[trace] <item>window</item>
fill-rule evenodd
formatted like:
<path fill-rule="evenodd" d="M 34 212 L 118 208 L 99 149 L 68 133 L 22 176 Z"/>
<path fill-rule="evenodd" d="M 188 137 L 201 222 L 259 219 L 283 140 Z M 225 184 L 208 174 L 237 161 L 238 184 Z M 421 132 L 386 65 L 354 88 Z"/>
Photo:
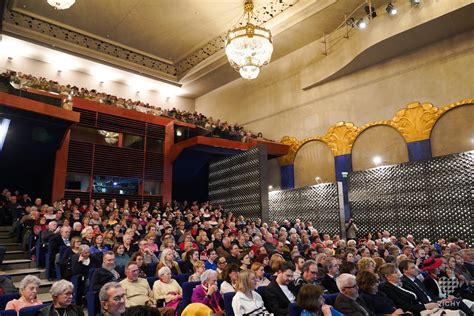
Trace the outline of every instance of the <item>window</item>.
<path fill-rule="evenodd" d="M 142 150 L 144 149 L 144 138 L 141 136 L 134 135 L 128 134 L 123 134 L 123 147 L 128 148 L 130 148 Z"/>
<path fill-rule="evenodd" d="M 147 151 L 154 152 L 162 153 L 163 151 L 163 141 L 161 140 L 156 139 L 148 137 L 147 140 Z"/>
<path fill-rule="evenodd" d="M 71 139 L 74 140 L 105 145 L 114 146 L 118 146 L 119 133 L 95 129 L 82 126 L 76 126 L 71 127 Z"/>
<path fill-rule="evenodd" d="M 93 193 L 106 193 L 122 195 L 132 195 L 139 194 L 140 179 L 126 178 L 107 176 L 93 176 Z"/>
<path fill-rule="evenodd" d="M 144 180 L 144 195 L 161 195 L 161 183 L 156 181 L 150 180 Z"/>
<path fill-rule="evenodd" d="M 66 178 L 65 189 L 68 190 L 76 190 L 80 191 L 85 192 L 89 191 L 90 183 L 90 176 L 88 175 L 72 174 L 67 174 Z"/>

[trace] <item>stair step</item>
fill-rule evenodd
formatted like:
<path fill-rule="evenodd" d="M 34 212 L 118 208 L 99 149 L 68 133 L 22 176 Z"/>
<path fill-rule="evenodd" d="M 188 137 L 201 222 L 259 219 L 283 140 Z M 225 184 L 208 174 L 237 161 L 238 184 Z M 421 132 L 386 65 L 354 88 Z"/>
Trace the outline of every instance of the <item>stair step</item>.
<path fill-rule="evenodd" d="M 42 294 L 44 293 L 48 293 L 51 286 L 54 282 L 46 279 L 40 279 L 40 285 L 38 291 L 38 293 Z M 20 282 L 14 282 L 14 286 L 18 288 L 19 288 Z"/>
<path fill-rule="evenodd" d="M 13 242 L 14 243 L 6 242 L 2 242 L 0 239 L 0 246 L 5 247 L 6 249 L 6 251 L 15 250 L 21 250 L 21 245 L 22 244 Z"/>
<path fill-rule="evenodd" d="M 26 251 L 20 250 L 10 250 L 5 252 L 5 258 L 6 260 L 19 259 L 28 259 L 28 254 Z"/>
<path fill-rule="evenodd" d="M 36 264 L 31 262 L 33 261 L 26 259 L 13 259 L 11 260 L 3 260 L 2 266 L 1 267 L 3 271 L 6 271 L 14 269 L 31 268 Z"/>
<path fill-rule="evenodd" d="M 0 226 L 0 232 L 4 232 L 4 231 L 8 232 L 11 228 L 13 226 Z"/>
<path fill-rule="evenodd" d="M 0 237 L 0 243 L 13 243 L 17 241 L 18 241 L 17 237 L 1 236 Z"/>
<path fill-rule="evenodd" d="M 2 271 L 1 270 L 0 275 L 10 275 L 13 282 L 18 282 L 22 280 L 26 275 L 34 275 L 40 278 L 45 278 L 45 269 L 29 268 L 26 269 L 15 269 L 6 271 Z"/>
<path fill-rule="evenodd" d="M 50 293 L 42 293 L 37 295 L 37 298 L 43 302 L 43 304 L 47 304 L 52 302 L 52 298 Z"/>

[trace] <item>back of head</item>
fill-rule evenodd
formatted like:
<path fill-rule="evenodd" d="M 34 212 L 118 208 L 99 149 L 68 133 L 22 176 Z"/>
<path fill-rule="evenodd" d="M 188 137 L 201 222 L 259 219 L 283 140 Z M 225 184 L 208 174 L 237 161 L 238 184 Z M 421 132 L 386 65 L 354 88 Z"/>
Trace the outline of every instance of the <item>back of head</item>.
<path fill-rule="evenodd" d="M 137 305 L 139 306 L 134 306 L 127 308 L 123 316 L 160 316 L 160 312 L 157 308 L 144 305 Z"/>
<path fill-rule="evenodd" d="M 319 312 L 321 304 L 320 303 L 319 298 L 323 293 L 323 289 L 317 285 L 311 284 L 306 284 L 299 290 L 297 298 L 297 302 L 300 307 L 312 313 Z"/>

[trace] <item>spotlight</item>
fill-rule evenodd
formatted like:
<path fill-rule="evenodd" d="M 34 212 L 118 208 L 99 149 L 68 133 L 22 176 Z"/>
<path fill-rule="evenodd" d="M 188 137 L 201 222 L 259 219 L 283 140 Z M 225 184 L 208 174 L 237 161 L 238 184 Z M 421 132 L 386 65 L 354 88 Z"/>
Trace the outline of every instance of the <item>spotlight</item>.
<path fill-rule="evenodd" d="M 62 70 L 57 70 L 57 73 L 60 74 L 62 73 Z"/>
<path fill-rule="evenodd" d="M 373 163 L 377 165 L 381 164 L 382 162 L 382 158 L 380 156 L 377 156 L 373 157 Z"/>
<path fill-rule="evenodd" d="M 377 15 L 374 7 L 365 6 L 364 10 L 365 10 L 366 13 L 369 18 L 375 18 Z"/>
<path fill-rule="evenodd" d="M 396 15 L 398 12 L 396 8 L 395 8 L 391 2 L 389 3 L 388 4 L 386 8 L 387 13 L 392 16 Z"/>
<path fill-rule="evenodd" d="M 176 135 L 178 136 L 182 136 L 182 132 L 179 128 L 177 131 L 176 129 Z"/>
<path fill-rule="evenodd" d="M 421 4 L 421 0 L 410 0 L 410 1 L 413 7 L 414 6 L 419 6 Z"/>
<path fill-rule="evenodd" d="M 271 185 L 270 184 L 268 188 L 270 191 L 273 190 L 273 186 Z"/>
<path fill-rule="evenodd" d="M 351 26 L 353 27 L 355 23 L 355 19 L 352 17 L 346 20 L 346 25 Z"/>
<path fill-rule="evenodd" d="M 359 29 L 363 29 L 367 28 L 367 22 L 363 19 L 361 19 L 356 22 L 356 27 Z"/>

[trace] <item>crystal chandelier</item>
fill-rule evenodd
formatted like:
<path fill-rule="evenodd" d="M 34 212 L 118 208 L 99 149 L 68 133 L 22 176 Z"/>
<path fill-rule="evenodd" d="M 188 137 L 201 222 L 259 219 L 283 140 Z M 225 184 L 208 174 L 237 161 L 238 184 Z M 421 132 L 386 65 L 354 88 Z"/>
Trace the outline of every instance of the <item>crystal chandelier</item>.
<path fill-rule="evenodd" d="M 47 0 L 48 4 L 52 6 L 56 9 L 58 10 L 62 10 L 70 8 L 75 2 L 77 0 Z"/>
<path fill-rule="evenodd" d="M 242 78 L 250 80 L 255 78 L 259 75 L 261 67 L 269 63 L 273 51 L 272 38 L 270 30 L 264 28 L 251 23 L 251 19 L 254 7 L 252 0 L 246 0 L 244 7 L 245 15 L 248 23 L 244 26 L 238 26 L 228 32 L 225 45 L 225 52 L 232 67 L 239 72 Z"/>

